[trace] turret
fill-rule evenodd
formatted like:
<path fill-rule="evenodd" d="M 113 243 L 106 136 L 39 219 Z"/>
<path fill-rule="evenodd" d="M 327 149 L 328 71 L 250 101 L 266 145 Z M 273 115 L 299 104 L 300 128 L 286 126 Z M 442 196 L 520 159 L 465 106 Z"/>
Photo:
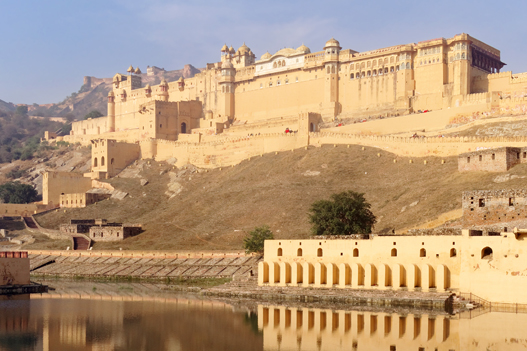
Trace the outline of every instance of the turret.
<path fill-rule="evenodd" d="M 108 93 L 108 103 L 107 124 L 108 132 L 114 132 L 115 130 L 115 95 L 113 91 L 113 90 Z"/>

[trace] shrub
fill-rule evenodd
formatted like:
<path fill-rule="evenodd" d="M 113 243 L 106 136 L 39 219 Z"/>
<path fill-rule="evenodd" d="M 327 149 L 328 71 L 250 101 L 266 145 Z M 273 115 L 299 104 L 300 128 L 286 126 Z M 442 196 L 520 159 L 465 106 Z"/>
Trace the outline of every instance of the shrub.
<path fill-rule="evenodd" d="M 273 234 L 268 225 L 262 225 L 264 226 L 257 227 L 252 231 L 248 235 L 244 240 L 244 248 L 247 254 L 253 252 L 262 254 L 264 250 L 264 240 L 273 240 Z"/>
<path fill-rule="evenodd" d="M 364 199 L 364 194 L 351 191 L 331 195 L 331 200 L 321 200 L 313 203 L 310 209 L 310 221 L 312 224 L 312 233 L 315 235 L 340 235 L 363 234 L 370 234 L 377 219 L 370 210 L 371 205 Z"/>

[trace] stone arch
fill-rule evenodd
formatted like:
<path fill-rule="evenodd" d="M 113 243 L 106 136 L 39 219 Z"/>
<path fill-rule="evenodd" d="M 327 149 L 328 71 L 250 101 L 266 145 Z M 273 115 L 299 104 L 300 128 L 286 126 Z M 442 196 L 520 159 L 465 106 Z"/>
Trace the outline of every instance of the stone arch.
<path fill-rule="evenodd" d="M 488 259 L 488 260 L 492 259 L 493 251 L 490 247 L 486 247 L 482 249 L 481 254 L 481 259 Z"/>
<path fill-rule="evenodd" d="M 303 252 L 302 248 L 298 248 L 297 252 L 297 256 L 300 257 L 302 256 Z"/>
<path fill-rule="evenodd" d="M 410 63 L 408 61 L 406 64 L 406 69 L 410 69 L 411 67 Z"/>
<path fill-rule="evenodd" d="M 358 248 L 355 248 L 353 251 L 353 257 L 359 257 L 359 252 Z"/>
<path fill-rule="evenodd" d="M 104 166 L 105 164 L 105 159 L 103 155 L 101 158 L 101 166 Z"/>
<path fill-rule="evenodd" d="M 330 68 L 328 65 L 326 68 L 327 74 L 330 74 Z"/>
<path fill-rule="evenodd" d="M 365 286 L 368 287 L 374 287 L 378 286 L 378 274 L 377 267 L 373 264 L 366 264 L 365 271 Z"/>
<path fill-rule="evenodd" d="M 292 264 L 292 283 L 296 285 L 300 285 L 303 284 L 303 268 L 301 264 L 297 262 L 293 263 Z"/>
<path fill-rule="evenodd" d="M 260 283 L 269 283 L 269 264 L 266 262 L 260 262 L 258 267 L 259 277 Z"/>
<path fill-rule="evenodd" d="M 454 248 L 453 247 L 450 251 L 450 257 L 456 257 L 457 255 L 457 250 Z"/>
<path fill-rule="evenodd" d="M 280 283 L 280 266 L 278 263 L 274 262 L 272 264 L 271 262 L 270 277 L 270 283 L 277 284 L 275 283 Z"/>
<path fill-rule="evenodd" d="M 315 286 L 319 287 L 327 284 L 327 268 L 325 264 L 320 262 L 316 262 L 318 263 L 315 263 Z"/>
<path fill-rule="evenodd" d="M 113 165 L 114 163 L 114 158 L 111 158 L 110 164 Z"/>
<path fill-rule="evenodd" d="M 420 257 L 426 257 L 426 250 L 425 248 L 421 248 L 420 251 Z"/>
<path fill-rule="evenodd" d="M 335 66 L 332 66 L 331 69 L 331 73 L 333 74 L 337 73 L 336 72 Z"/>
<path fill-rule="evenodd" d="M 351 73 L 350 75 L 350 79 L 354 79 L 354 73 Z"/>
<path fill-rule="evenodd" d="M 323 256 L 323 252 L 322 248 L 318 248 L 317 251 L 317 257 L 321 257 Z"/>
<path fill-rule="evenodd" d="M 305 286 L 309 286 L 310 284 L 314 284 L 315 280 L 315 272 L 313 264 L 306 262 L 305 261 L 302 265 L 303 269 L 303 285 Z"/>
<path fill-rule="evenodd" d="M 97 157 L 95 157 L 93 163 L 93 167 L 98 167 L 98 161 Z"/>
<path fill-rule="evenodd" d="M 279 284 L 283 286 L 291 283 L 291 266 L 289 263 L 285 262 L 281 262 L 279 263 L 280 271 L 280 277 Z"/>
<path fill-rule="evenodd" d="M 391 257 L 397 257 L 397 249 L 395 248 L 394 247 L 391 251 Z"/>
<path fill-rule="evenodd" d="M 282 248 L 278 248 L 277 252 L 277 256 L 282 256 L 283 255 L 283 251 Z"/>
<path fill-rule="evenodd" d="M 186 134 L 187 132 L 187 126 L 185 122 L 181 123 L 181 132 L 182 134 Z"/>

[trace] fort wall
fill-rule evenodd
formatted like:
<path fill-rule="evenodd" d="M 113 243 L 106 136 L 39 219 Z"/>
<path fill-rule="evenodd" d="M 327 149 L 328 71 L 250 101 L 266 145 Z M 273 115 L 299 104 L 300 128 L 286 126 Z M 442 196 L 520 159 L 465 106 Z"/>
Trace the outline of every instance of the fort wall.
<path fill-rule="evenodd" d="M 465 225 L 475 226 L 517 220 L 527 218 L 527 192 L 522 189 L 516 190 L 500 190 L 494 191 L 490 190 L 470 191 L 463 192 L 462 199 L 463 220 Z"/>

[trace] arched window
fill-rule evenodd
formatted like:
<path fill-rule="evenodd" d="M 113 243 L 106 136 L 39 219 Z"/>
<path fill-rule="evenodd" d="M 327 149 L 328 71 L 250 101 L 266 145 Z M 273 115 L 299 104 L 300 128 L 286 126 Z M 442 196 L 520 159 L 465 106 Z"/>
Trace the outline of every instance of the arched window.
<path fill-rule="evenodd" d="M 377 75 L 377 70 L 374 69 L 372 73 L 374 77 L 375 76 Z"/>
<path fill-rule="evenodd" d="M 371 77 L 371 71 L 367 71 L 367 76 L 370 77 Z"/>
<path fill-rule="evenodd" d="M 394 72 L 394 68 L 392 65 L 390 68 L 390 72 L 393 73 Z"/>
<path fill-rule="evenodd" d="M 361 75 L 362 78 L 365 77 L 365 72 L 363 71 Z"/>
<path fill-rule="evenodd" d="M 426 251 L 423 247 L 421 250 L 420 248 L 420 257 L 426 257 Z"/>
<path fill-rule="evenodd" d="M 456 55 L 456 59 L 460 59 L 460 54 L 459 53 Z"/>
<path fill-rule="evenodd" d="M 225 88 L 226 87 L 222 86 L 222 93 L 225 93 Z"/>
<path fill-rule="evenodd" d="M 462 53 L 461 58 L 464 59 L 465 59 L 465 53 Z"/>
<path fill-rule="evenodd" d="M 450 257 L 455 257 L 457 256 L 457 252 L 455 248 L 452 248 L 450 251 Z"/>
<path fill-rule="evenodd" d="M 384 70 L 384 73 L 387 74 L 388 74 L 388 68 L 387 66 Z"/>
<path fill-rule="evenodd" d="M 105 159 L 103 155 L 101 158 L 101 166 L 104 166 L 105 164 Z"/>
<path fill-rule="evenodd" d="M 282 256 L 282 248 L 278 248 L 277 255 L 278 256 Z"/>
<path fill-rule="evenodd" d="M 323 256 L 323 252 L 322 248 L 318 248 L 317 251 L 317 257 L 321 257 Z"/>
<path fill-rule="evenodd" d="M 400 67 L 400 69 L 405 69 L 405 65 L 403 62 Z"/>
<path fill-rule="evenodd" d="M 395 248 L 394 247 L 391 251 L 391 257 L 397 257 L 397 249 Z"/>
<path fill-rule="evenodd" d="M 286 64 L 285 61 L 286 60 L 282 60 L 282 65 L 284 68 Z"/>
<path fill-rule="evenodd" d="M 187 127 L 185 122 L 181 123 L 181 133 L 183 134 L 187 133 L 186 132 Z"/>
<path fill-rule="evenodd" d="M 114 163 L 114 158 L 111 158 L 111 163 L 109 164 L 113 165 Z"/>
<path fill-rule="evenodd" d="M 481 257 L 482 259 L 486 259 L 490 260 L 492 258 L 493 250 L 489 247 L 485 247 L 481 252 Z"/>
<path fill-rule="evenodd" d="M 274 62 L 273 64 L 273 68 L 277 68 L 277 62 Z"/>
<path fill-rule="evenodd" d="M 354 75 L 352 72 L 350 75 L 350 79 L 354 79 Z"/>
<path fill-rule="evenodd" d="M 353 251 L 353 257 L 359 257 L 359 251 L 356 247 Z"/>
<path fill-rule="evenodd" d="M 94 158 L 93 168 L 94 167 L 98 167 L 98 162 L 97 158 Z"/>
<path fill-rule="evenodd" d="M 297 251 L 297 256 L 300 257 L 302 256 L 303 252 L 301 248 L 300 247 Z"/>
<path fill-rule="evenodd" d="M 327 74 L 331 73 L 330 72 L 330 68 L 328 65 L 327 67 L 326 71 L 327 69 Z"/>
<path fill-rule="evenodd" d="M 331 73 L 334 73 L 332 74 L 336 73 L 335 66 L 332 66 L 331 71 Z"/>
<path fill-rule="evenodd" d="M 411 67 L 410 63 L 408 63 L 410 62 L 406 63 L 406 69 L 410 69 Z"/>

